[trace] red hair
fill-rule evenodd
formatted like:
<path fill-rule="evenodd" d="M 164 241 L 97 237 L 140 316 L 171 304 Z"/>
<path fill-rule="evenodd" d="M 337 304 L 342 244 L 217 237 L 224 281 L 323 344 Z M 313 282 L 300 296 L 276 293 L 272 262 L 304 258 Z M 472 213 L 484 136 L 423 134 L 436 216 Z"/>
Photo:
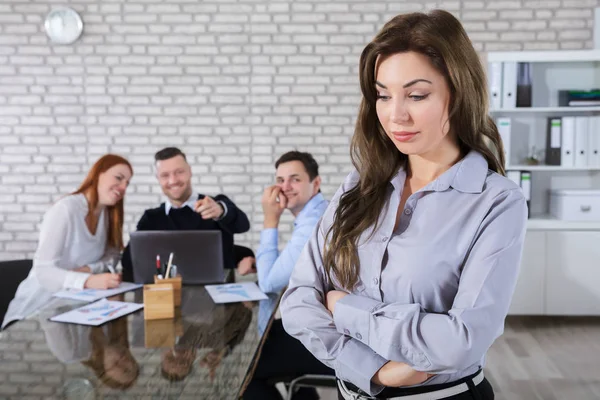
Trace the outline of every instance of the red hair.
<path fill-rule="evenodd" d="M 85 194 L 87 199 L 89 208 L 88 215 L 91 215 L 98 205 L 98 189 L 99 175 L 116 165 L 125 164 L 133 174 L 133 170 L 131 164 L 124 158 L 120 156 L 112 154 L 106 154 L 96 161 L 89 171 L 86 177 L 80 186 L 73 194 Z M 123 242 L 124 200 L 122 197 L 114 206 L 107 207 L 109 218 L 108 238 L 107 243 L 111 246 L 121 250 L 124 248 Z"/>

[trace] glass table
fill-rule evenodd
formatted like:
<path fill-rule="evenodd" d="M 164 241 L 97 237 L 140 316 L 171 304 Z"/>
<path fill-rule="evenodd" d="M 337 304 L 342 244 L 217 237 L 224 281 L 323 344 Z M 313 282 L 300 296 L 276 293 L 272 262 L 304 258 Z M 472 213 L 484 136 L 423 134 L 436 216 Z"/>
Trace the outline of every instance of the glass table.
<path fill-rule="evenodd" d="M 268 300 L 256 302 L 214 304 L 203 286 L 182 286 L 182 302 L 175 319 L 144 321 L 142 310 L 97 327 L 51 322 L 48 318 L 86 304 L 72 300 L 54 299 L 36 315 L 12 325 L 0 334 L 0 398 L 5 399 L 50 399 L 238 399 L 249 382 L 281 295 L 270 295 Z M 110 299 L 142 303 L 142 290 L 139 289 Z"/>

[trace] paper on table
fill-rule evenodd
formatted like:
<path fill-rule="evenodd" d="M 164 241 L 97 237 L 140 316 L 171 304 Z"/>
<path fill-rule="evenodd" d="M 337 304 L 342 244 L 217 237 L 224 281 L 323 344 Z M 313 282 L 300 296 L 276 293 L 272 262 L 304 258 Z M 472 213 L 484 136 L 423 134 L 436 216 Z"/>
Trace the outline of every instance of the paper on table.
<path fill-rule="evenodd" d="M 215 303 L 224 303 L 237 302 L 261 300 L 268 298 L 258 287 L 254 282 L 245 282 L 241 283 L 216 285 L 207 285 L 205 287 Z"/>
<path fill-rule="evenodd" d="M 126 282 L 122 282 L 117 288 L 108 290 L 90 289 L 77 290 L 75 289 L 69 289 L 60 291 L 54 294 L 54 297 L 65 298 L 82 301 L 91 302 L 125 292 L 139 288 L 143 286 L 143 284 L 137 284 Z"/>
<path fill-rule="evenodd" d="M 98 326 L 112 320 L 136 311 L 143 308 L 143 304 L 114 301 L 103 299 L 98 301 L 50 318 L 50 321 L 70 323 L 94 326 Z"/>

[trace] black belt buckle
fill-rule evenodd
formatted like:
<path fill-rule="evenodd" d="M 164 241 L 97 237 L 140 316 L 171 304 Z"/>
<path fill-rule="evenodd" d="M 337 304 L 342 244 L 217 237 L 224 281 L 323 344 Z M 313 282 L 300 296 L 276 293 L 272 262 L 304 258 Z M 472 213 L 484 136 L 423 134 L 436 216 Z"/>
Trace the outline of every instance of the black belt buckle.
<path fill-rule="evenodd" d="M 376 399 L 376 397 L 371 396 L 371 395 L 359 388 L 355 385 L 347 381 L 341 380 L 338 377 L 338 381 L 341 381 L 346 388 L 348 390 L 363 397 L 366 397 L 370 399 Z"/>

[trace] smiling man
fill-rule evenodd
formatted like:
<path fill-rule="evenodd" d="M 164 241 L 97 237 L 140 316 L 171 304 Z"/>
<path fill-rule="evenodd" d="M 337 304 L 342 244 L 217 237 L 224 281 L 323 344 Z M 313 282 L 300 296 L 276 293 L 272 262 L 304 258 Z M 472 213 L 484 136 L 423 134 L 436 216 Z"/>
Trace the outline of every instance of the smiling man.
<path fill-rule="evenodd" d="M 265 292 L 279 293 L 287 286 L 295 265 L 304 247 L 328 205 L 320 191 L 321 178 L 319 176 L 318 165 L 311 154 L 297 151 L 291 151 L 282 155 L 276 162 L 275 185 L 265 188 L 261 202 L 264 215 L 264 227 L 261 234 L 256 260 L 259 287 Z M 334 375 L 334 371 L 320 362 L 298 341 L 285 332 L 281 320 L 277 319 L 272 324 L 252 380 L 243 396 L 243 400 L 281 400 L 281 396 L 275 387 L 275 383 L 298 377 L 307 374 Z M 287 208 L 295 218 L 293 232 L 291 238 L 282 251 L 278 251 L 278 230 L 281 216 Z M 314 400 L 320 398 L 314 388 L 301 388 L 294 394 L 293 399 Z M 253 258 L 247 257 L 238 265 L 238 272 L 243 275 L 256 271 L 252 268 Z M 260 309 L 259 320 L 262 314 Z"/>
<path fill-rule="evenodd" d="M 275 164 L 276 170 L 276 184 L 265 189 L 261 200 L 264 216 L 264 228 L 261 233 L 260 242 L 256 259 L 256 265 L 259 287 L 265 292 L 278 292 L 287 286 L 290 277 L 295 264 L 304 246 L 317 223 L 327 207 L 328 203 L 320 192 L 321 179 L 318 172 L 318 165 L 310 153 L 291 151 L 282 155 Z M 285 209 L 289 209 L 295 218 L 293 232 L 291 238 L 281 253 L 278 249 L 278 229 L 281 216 Z M 243 275 L 255 272 L 248 258 L 243 260 L 238 267 L 238 272 Z"/>
<path fill-rule="evenodd" d="M 155 166 L 156 176 L 163 192 L 168 199 L 158 207 L 146 210 L 138 223 L 137 230 L 218 230 L 222 231 L 223 259 L 225 268 L 233 269 L 242 258 L 253 256 L 252 250 L 243 247 L 234 245 L 234 234 L 248 232 L 250 225 L 247 216 L 229 198 L 222 194 L 212 197 L 193 191 L 191 183 L 192 172 L 185 155 L 180 149 L 173 147 L 167 147 L 155 153 Z M 127 246 L 122 258 L 123 272 L 123 279 L 127 281 L 133 280 L 129 246 Z"/>

